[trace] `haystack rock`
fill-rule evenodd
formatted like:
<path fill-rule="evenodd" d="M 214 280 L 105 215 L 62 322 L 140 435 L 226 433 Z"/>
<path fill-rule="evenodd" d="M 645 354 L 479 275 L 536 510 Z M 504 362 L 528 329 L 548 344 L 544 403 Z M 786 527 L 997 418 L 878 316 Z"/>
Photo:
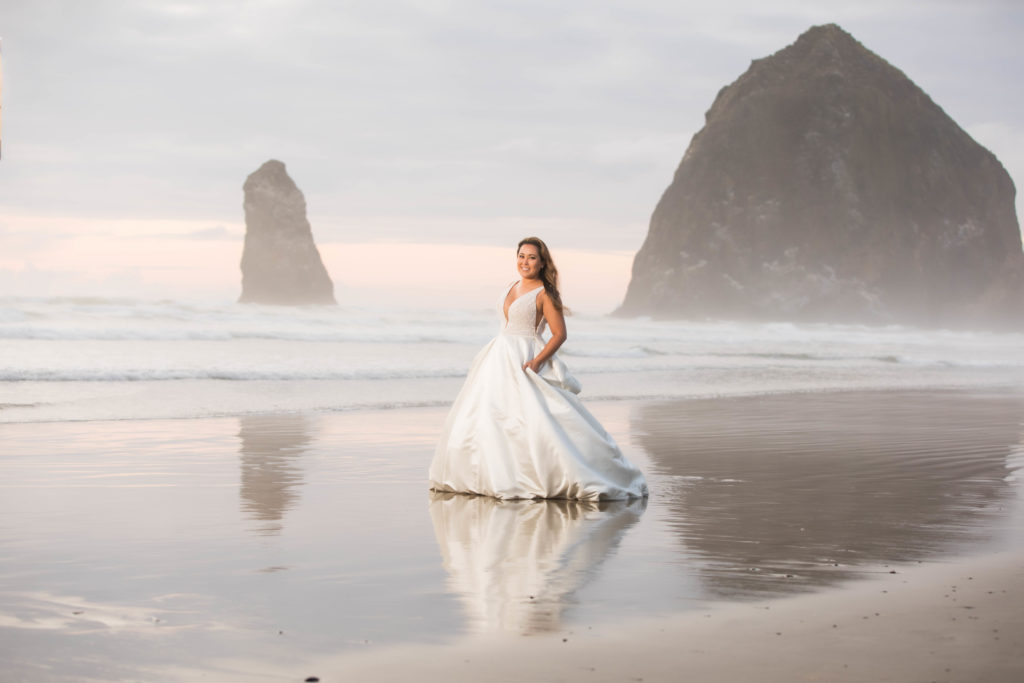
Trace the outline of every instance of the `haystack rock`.
<path fill-rule="evenodd" d="M 324 266 L 312 235 L 311 228 L 306 216 L 306 205 L 304 197 L 280 161 L 269 160 L 249 176 L 243 186 L 246 233 L 241 265 L 242 275 L 242 292 L 239 302 L 288 305 L 307 304 L 335 304 L 332 282 Z"/>
<path fill-rule="evenodd" d="M 653 214 L 647 238 L 635 258 L 631 280 L 620 314 L 670 317 L 913 324 L 927 326 L 1021 327 L 1024 322 L 1024 263 L 1012 180 L 994 155 L 977 143 L 900 71 L 877 56 L 836 25 L 812 27 L 792 45 L 753 64 L 738 80 L 720 91 Z"/>

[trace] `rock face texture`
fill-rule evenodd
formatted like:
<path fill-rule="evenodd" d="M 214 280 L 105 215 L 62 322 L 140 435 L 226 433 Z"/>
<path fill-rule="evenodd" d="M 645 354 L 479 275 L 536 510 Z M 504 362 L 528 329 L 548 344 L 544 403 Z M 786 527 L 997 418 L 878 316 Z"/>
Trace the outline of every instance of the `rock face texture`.
<path fill-rule="evenodd" d="M 926 326 L 1021 327 L 1024 322 L 1024 259 L 1011 179 L 997 159 L 973 140 L 903 73 L 873 53 L 836 25 L 812 27 L 791 46 L 753 63 L 746 73 L 719 93 L 652 216 L 649 233 L 634 262 L 631 282 L 619 314 L 675 317 L 915 324 Z"/>
<path fill-rule="evenodd" d="M 306 216 L 306 203 L 302 193 L 288 175 L 282 162 L 270 159 L 249 176 L 243 186 L 246 233 L 241 265 L 242 275 L 242 292 L 239 302 L 287 305 L 310 304 L 335 304 L 332 282 L 324 266 L 312 236 L 311 228 Z"/>

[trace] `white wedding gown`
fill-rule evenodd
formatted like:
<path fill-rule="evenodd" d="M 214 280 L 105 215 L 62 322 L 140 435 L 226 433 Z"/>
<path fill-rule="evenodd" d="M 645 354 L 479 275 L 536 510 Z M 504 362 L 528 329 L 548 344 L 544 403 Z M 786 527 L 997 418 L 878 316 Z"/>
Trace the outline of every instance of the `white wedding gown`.
<path fill-rule="evenodd" d="M 647 496 L 648 491 L 643 473 L 625 458 L 613 439 L 575 396 L 581 387 L 556 354 L 545 363 L 539 375 L 521 367 L 546 345 L 541 337 L 546 321 L 536 322 L 536 299 L 541 287 L 521 295 L 510 306 L 503 330 L 475 357 L 466 380 L 449 413 L 429 471 L 430 486 L 433 490 L 481 494 L 503 499 L 551 498 L 587 500 L 615 500 Z M 505 304 L 502 296 L 499 313 Z"/>

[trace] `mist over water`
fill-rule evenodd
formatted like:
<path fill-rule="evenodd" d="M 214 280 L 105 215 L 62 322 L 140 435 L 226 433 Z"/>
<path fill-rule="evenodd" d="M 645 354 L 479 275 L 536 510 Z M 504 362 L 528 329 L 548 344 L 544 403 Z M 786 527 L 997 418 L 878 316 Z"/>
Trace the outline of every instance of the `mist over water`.
<path fill-rule="evenodd" d="M 335 307 L 270 307 L 233 304 L 205 305 L 163 301 L 61 298 L 0 300 L 0 422 L 202 416 L 289 411 L 328 411 L 449 404 L 476 352 L 500 327 L 494 311 L 477 311 Z M 560 354 L 583 382 L 585 400 L 683 398 L 831 390 L 930 387 L 1017 386 L 1024 380 L 1024 335 L 889 327 L 635 320 L 579 315 L 569 318 L 569 339 Z"/>

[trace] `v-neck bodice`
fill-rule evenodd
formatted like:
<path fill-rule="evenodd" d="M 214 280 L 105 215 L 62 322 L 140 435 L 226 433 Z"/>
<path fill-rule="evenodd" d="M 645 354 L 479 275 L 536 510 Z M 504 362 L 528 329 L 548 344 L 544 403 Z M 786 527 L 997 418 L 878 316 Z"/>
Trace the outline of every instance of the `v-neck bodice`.
<path fill-rule="evenodd" d="M 510 304 L 502 333 L 519 335 L 536 336 L 543 331 L 545 324 L 543 317 L 537 322 L 536 305 L 536 299 L 543 286 L 533 289 L 519 296 Z M 514 285 L 505 291 L 505 295 L 501 299 L 499 311 L 503 312 L 505 302 Z"/>

